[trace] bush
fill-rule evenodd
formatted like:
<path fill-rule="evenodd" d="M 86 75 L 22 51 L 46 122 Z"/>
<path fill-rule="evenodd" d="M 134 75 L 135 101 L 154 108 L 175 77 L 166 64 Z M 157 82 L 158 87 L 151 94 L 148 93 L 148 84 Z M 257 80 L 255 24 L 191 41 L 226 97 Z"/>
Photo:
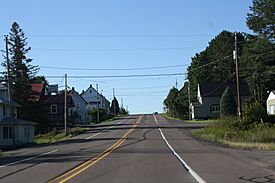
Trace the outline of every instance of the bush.
<path fill-rule="evenodd" d="M 228 116 L 232 116 L 236 115 L 236 106 L 235 101 L 233 95 L 232 95 L 229 87 L 227 87 L 223 93 L 220 100 L 220 115 L 222 118 Z"/>
<path fill-rule="evenodd" d="M 242 123 L 240 125 L 243 127 L 240 129 L 244 130 L 248 129 L 254 126 L 255 124 L 266 123 L 268 122 L 267 115 L 265 110 L 262 105 L 258 102 L 254 102 L 252 103 L 248 103 L 244 104 L 242 108 L 243 110 L 243 117 L 240 122 Z"/>

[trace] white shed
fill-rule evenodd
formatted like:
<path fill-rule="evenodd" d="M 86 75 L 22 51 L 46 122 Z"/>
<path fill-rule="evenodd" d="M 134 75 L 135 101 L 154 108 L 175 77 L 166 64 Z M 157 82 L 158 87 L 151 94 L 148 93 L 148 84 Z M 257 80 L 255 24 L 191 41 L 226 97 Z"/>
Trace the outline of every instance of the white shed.
<path fill-rule="evenodd" d="M 275 115 L 275 90 L 273 91 L 271 91 L 267 100 L 267 113 L 270 114 Z"/>

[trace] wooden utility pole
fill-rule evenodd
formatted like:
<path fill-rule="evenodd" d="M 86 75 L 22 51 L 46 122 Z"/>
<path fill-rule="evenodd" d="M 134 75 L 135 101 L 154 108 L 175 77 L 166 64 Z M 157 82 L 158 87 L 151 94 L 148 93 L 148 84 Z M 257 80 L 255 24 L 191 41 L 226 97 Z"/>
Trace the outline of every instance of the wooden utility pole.
<path fill-rule="evenodd" d="M 191 111 L 190 107 L 191 105 L 191 94 L 190 85 L 190 81 L 188 81 L 188 101 L 189 105 L 188 109 L 189 113 L 189 120 L 192 120 Z"/>
<path fill-rule="evenodd" d="M 98 124 L 100 119 L 99 116 L 99 99 L 98 95 L 99 97 L 98 88 L 98 84 L 96 84 L 97 96 L 97 122 Z"/>
<path fill-rule="evenodd" d="M 64 130 L 66 135 L 67 133 L 67 74 L 65 74 L 65 92 L 64 97 L 65 95 L 64 102 Z"/>
<path fill-rule="evenodd" d="M 236 86 L 237 90 L 237 99 L 238 111 L 238 115 L 241 119 L 242 113 L 241 104 L 240 89 L 239 73 L 238 55 L 237 39 L 237 34 L 235 31 L 235 49 L 233 53 L 233 58 L 234 56 L 236 67 L 236 82 L 237 88 Z"/>

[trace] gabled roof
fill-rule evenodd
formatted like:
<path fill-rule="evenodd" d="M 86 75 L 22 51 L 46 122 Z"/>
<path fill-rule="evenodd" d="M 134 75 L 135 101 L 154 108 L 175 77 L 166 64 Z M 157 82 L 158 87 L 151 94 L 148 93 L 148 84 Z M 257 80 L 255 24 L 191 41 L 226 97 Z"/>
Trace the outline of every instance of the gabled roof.
<path fill-rule="evenodd" d="M 73 89 L 68 93 L 73 93 L 80 97 L 86 104 L 88 103 L 80 94 Z"/>
<path fill-rule="evenodd" d="M 65 95 L 63 94 L 59 95 L 55 95 L 47 96 L 43 96 L 43 102 L 46 104 L 50 104 L 48 105 L 55 104 L 64 104 L 65 102 Z M 68 93 L 67 98 L 67 103 L 68 107 L 73 107 L 75 106 L 71 96 Z"/>
<path fill-rule="evenodd" d="M 225 81 L 223 82 L 219 82 L 205 83 L 199 84 L 200 92 L 201 96 L 204 97 L 221 97 L 223 93 L 227 86 L 229 87 L 231 92 L 233 96 L 236 96 L 237 94 L 236 82 L 229 82 Z M 241 96 L 250 96 L 251 94 L 248 84 L 246 82 L 242 81 L 241 83 L 240 81 L 240 92 Z"/>

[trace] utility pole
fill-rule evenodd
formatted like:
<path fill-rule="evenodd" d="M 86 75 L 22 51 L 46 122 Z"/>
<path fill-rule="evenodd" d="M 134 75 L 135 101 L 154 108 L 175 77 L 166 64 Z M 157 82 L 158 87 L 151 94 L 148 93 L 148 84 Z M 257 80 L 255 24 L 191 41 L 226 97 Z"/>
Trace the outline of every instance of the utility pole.
<path fill-rule="evenodd" d="M 65 91 L 64 106 L 64 129 L 66 135 L 67 133 L 67 74 L 65 74 Z"/>
<path fill-rule="evenodd" d="M 113 101 L 114 101 L 113 105 L 113 109 L 114 115 L 116 114 L 115 103 L 114 98 L 115 100 L 115 89 L 113 87 Z"/>
<path fill-rule="evenodd" d="M 237 99 L 238 111 L 238 115 L 241 119 L 242 114 L 241 103 L 240 92 L 240 88 L 239 73 L 238 55 L 237 39 L 237 34 L 235 31 L 235 50 L 233 52 L 233 58 L 235 59 L 236 69 L 236 82 L 237 88 L 236 86 L 237 90 Z"/>
<path fill-rule="evenodd" d="M 189 107 L 188 106 L 189 113 L 189 120 L 192 120 L 191 112 L 190 108 L 191 102 L 191 91 L 190 86 L 190 82 L 188 79 L 188 95 Z"/>
<path fill-rule="evenodd" d="M 178 86 L 178 82 L 176 78 L 176 84 L 175 85 L 177 90 Z"/>
<path fill-rule="evenodd" d="M 96 84 L 97 96 L 97 123 L 99 123 L 99 100 L 98 95 L 99 97 L 98 88 L 98 84 Z"/>

